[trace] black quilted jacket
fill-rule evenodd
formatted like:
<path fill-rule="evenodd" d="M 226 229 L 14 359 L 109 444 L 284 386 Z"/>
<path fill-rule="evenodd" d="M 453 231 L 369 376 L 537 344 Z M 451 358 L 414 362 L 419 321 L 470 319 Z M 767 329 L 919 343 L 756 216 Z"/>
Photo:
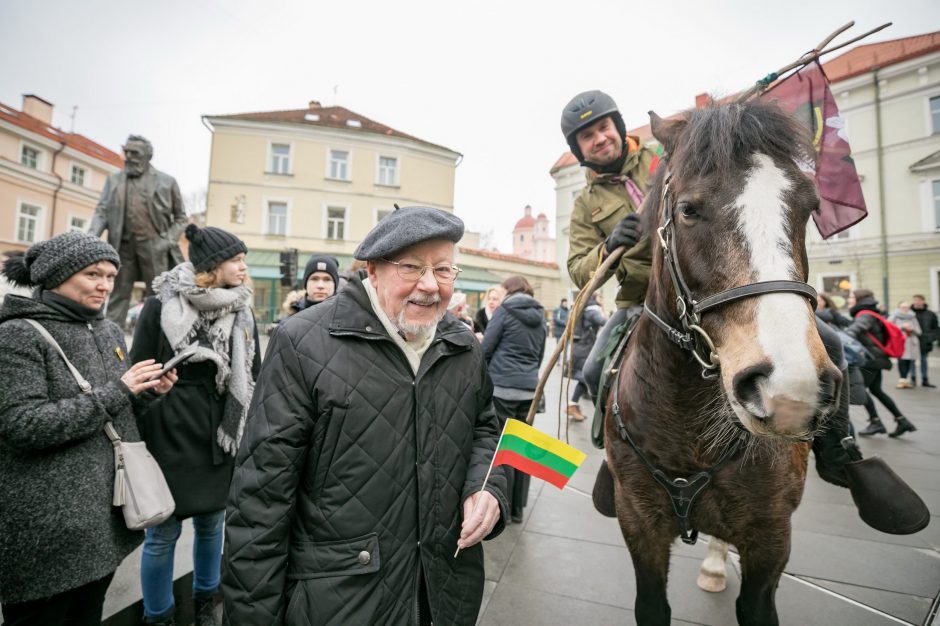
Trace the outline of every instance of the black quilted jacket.
<path fill-rule="evenodd" d="M 226 622 L 234 626 L 341 624 L 417 624 L 418 572 L 424 573 L 434 624 L 474 624 L 480 607 L 484 581 L 482 545 L 476 545 L 454 558 L 464 499 L 481 488 L 501 427 L 491 407 L 491 388 L 479 345 L 468 327 L 448 314 L 438 325 L 436 337 L 423 357 L 417 377 L 374 313 L 358 276 L 335 297 L 290 318 L 278 329 L 265 356 L 236 465 L 227 514 L 223 586 Z M 504 473 L 496 467 L 486 484 L 507 517 Z M 490 538 L 503 530 L 500 520 Z"/>

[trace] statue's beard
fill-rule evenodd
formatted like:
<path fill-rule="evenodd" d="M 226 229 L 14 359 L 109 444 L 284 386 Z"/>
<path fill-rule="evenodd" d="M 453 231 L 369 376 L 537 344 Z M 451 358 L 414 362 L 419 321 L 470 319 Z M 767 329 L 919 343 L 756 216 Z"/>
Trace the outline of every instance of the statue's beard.
<path fill-rule="evenodd" d="M 128 177 L 135 178 L 139 177 L 143 174 L 146 169 L 148 164 L 145 162 L 139 163 L 135 163 L 125 162 L 125 172 Z"/>

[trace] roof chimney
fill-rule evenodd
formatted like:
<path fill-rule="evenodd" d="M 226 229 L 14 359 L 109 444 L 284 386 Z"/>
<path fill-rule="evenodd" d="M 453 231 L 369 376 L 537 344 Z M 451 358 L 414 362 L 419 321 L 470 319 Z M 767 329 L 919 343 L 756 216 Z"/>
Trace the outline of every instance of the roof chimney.
<path fill-rule="evenodd" d="M 695 108 L 699 109 L 708 107 L 713 101 L 711 97 L 708 93 L 701 93 L 695 96 Z"/>
<path fill-rule="evenodd" d="M 321 108 L 321 104 L 320 102 L 315 100 L 310 100 L 308 106 L 309 109 L 317 109 Z"/>
<path fill-rule="evenodd" d="M 47 125 L 52 125 L 53 104 L 33 94 L 23 94 L 22 112 L 40 120 Z"/>

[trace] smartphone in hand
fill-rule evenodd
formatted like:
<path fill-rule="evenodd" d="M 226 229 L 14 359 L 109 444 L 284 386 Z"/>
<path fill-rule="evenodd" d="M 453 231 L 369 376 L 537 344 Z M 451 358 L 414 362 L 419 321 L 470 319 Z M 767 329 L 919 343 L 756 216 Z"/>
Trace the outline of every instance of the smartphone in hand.
<path fill-rule="evenodd" d="M 163 364 L 162 369 L 150 379 L 152 380 L 163 377 L 165 375 L 170 371 L 193 356 L 194 356 L 199 343 L 193 343 L 182 351 Z"/>

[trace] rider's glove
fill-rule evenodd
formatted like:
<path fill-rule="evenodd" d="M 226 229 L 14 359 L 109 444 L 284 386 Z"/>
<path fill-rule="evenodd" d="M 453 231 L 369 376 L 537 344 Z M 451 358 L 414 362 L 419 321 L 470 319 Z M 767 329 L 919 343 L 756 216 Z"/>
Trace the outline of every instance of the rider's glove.
<path fill-rule="evenodd" d="M 606 239 L 604 243 L 606 253 L 609 254 L 615 249 L 621 246 L 629 249 L 636 245 L 641 238 L 640 225 L 640 214 L 633 213 L 627 216 L 620 221 Z"/>

